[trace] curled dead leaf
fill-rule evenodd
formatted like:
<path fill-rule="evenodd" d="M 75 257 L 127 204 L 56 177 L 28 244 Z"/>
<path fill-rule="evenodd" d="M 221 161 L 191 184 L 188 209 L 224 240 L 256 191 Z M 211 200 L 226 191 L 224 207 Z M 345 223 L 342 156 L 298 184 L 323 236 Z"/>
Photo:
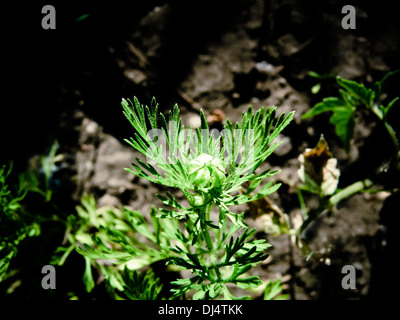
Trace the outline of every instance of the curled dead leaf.
<path fill-rule="evenodd" d="M 313 149 L 306 149 L 304 153 L 299 156 L 300 168 L 298 171 L 298 175 L 303 184 L 303 188 L 313 193 L 319 194 L 321 196 L 331 195 L 336 191 L 340 174 L 340 170 L 336 168 L 337 164 L 337 159 L 332 157 L 333 156 L 323 135 L 321 135 L 319 142 Z"/>

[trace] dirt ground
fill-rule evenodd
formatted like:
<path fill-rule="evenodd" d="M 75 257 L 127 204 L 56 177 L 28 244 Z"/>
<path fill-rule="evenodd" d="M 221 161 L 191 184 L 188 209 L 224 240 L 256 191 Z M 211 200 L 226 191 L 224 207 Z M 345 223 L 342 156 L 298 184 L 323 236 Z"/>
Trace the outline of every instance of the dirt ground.
<path fill-rule="evenodd" d="M 99 4 L 75 6 L 64 4 L 56 7 L 59 14 L 58 27 L 52 31 L 40 30 L 40 42 L 17 46 L 26 50 L 25 60 L 18 60 L 19 67 L 10 74 L 11 85 L 5 96 L 6 115 L 13 125 L 0 132 L 8 137 L 2 142 L 6 157 L 16 160 L 16 169 L 23 170 L 33 155 L 45 152 L 56 138 L 64 158 L 55 176 L 64 195 L 61 201 L 72 208 L 84 192 L 95 194 L 99 205 L 130 206 L 147 216 L 151 205 L 161 205 L 155 193 L 162 191 L 156 186 L 123 170 L 130 165 L 137 153 L 122 140 L 132 135 L 131 127 L 122 114 L 121 99 L 137 96 L 142 104 L 148 104 L 154 95 L 164 112 L 176 103 L 181 107 L 184 123 L 197 125 L 201 107 L 210 118 L 221 110 L 225 118 L 236 122 L 247 107 L 276 106 L 278 113 L 296 110 L 295 119 L 279 138 L 284 143 L 268 161 L 267 165 L 283 170 L 275 179 L 283 185 L 271 199 L 294 223 L 300 212 L 296 191 L 299 165 L 298 156 L 307 148 L 315 146 L 323 133 L 341 171 L 340 188 L 365 177 L 377 177 L 375 188 L 383 190 L 397 184 L 395 178 L 376 175 L 383 155 L 388 155 L 387 146 L 381 142 L 385 131 L 373 125 L 367 115 L 359 114 L 353 143 L 348 154 L 343 150 L 327 116 L 322 115 L 309 120 L 301 120 L 301 116 L 321 99 L 337 92 L 334 78 L 323 80 L 319 94 L 312 94 L 310 90 L 317 80 L 306 75 L 311 70 L 322 74 L 332 72 L 336 75 L 370 84 L 380 79 L 388 72 L 399 68 L 400 38 L 398 34 L 400 27 L 393 1 L 381 1 L 378 9 L 371 4 L 355 2 L 357 25 L 356 30 L 343 30 L 341 7 L 349 3 L 345 1 L 255 0 L 219 1 L 203 0 L 199 1 L 149 1 L 139 6 L 134 2 L 108 6 Z M 393 252 L 398 249 L 398 241 L 393 234 L 398 212 L 398 192 L 393 194 L 384 191 L 374 194 L 358 194 L 339 204 L 337 208 L 320 216 L 309 228 L 304 236 L 315 254 L 308 261 L 288 235 L 273 236 L 266 234 L 260 221 L 248 213 L 247 222 L 259 229 L 257 235 L 271 243 L 270 256 L 255 272 L 264 280 L 281 278 L 291 299 L 297 300 L 378 298 L 383 292 L 390 295 L 395 276 Z M 346 264 L 356 267 L 356 289 L 344 290 L 341 285 L 342 269 Z M 78 22 L 73 19 L 87 13 L 89 17 Z M 311 196 L 306 204 L 313 206 L 315 200 Z M 399 117 L 398 107 L 392 117 Z M 34 73 L 30 65 L 37 63 Z M 28 53 L 40 57 L 35 60 Z"/>

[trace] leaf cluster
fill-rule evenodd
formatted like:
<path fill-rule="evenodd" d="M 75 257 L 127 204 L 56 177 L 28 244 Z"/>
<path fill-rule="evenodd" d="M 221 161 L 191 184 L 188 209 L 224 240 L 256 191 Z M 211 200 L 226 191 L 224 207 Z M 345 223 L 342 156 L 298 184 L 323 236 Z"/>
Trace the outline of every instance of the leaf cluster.
<path fill-rule="evenodd" d="M 193 299 L 215 299 L 221 296 L 225 299 L 238 299 L 229 292 L 228 285 L 233 284 L 243 289 L 248 289 L 257 287 L 263 283 L 258 276 L 251 276 L 247 274 L 253 266 L 264 260 L 269 256 L 263 252 L 271 246 L 263 240 L 253 240 L 255 229 L 250 230 L 246 229 L 239 237 L 224 235 L 224 239 L 229 239 L 229 241 L 221 242 L 222 249 L 222 253 L 213 263 L 205 264 L 202 260 L 201 254 L 196 254 L 177 248 L 173 250 L 181 255 L 180 257 L 172 258 L 167 263 L 176 265 L 184 269 L 192 270 L 195 276 L 187 279 L 180 279 L 171 283 L 178 287 L 172 290 L 174 293 L 173 298 L 185 297 L 190 291 L 194 292 Z M 239 299 L 249 299 L 247 295 Z"/>
<path fill-rule="evenodd" d="M 124 282 L 124 293 L 127 299 L 134 300 L 157 300 L 161 298 L 161 291 L 163 286 L 159 278 L 156 277 L 154 273 L 150 270 L 143 274 L 138 272 L 135 270 L 130 270 L 126 267 L 122 272 L 122 278 Z"/>
<path fill-rule="evenodd" d="M 150 108 L 141 105 L 135 97 L 133 102 L 123 99 L 122 104 L 125 115 L 135 129 L 134 137 L 126 141 L 146 158 L 146 162 L 138 158 L 128 171 L 152 182 L 179 189 L 188 200 L 189 207 L 185 207 L 167 191 L 166 196 L 157 195 L 161 202 L 172 209 L 160 208 L 156 219 L 181 221 L 170 238 L 176 240 L 171 247 L 172 254 L 165 251 L 160 243 L 156 243 L 168 265 L 173 265 L 184 270 L 189 270 L 195 275 L 191 278 L 174 281 L 173 298 L 185 298 L 193 293 L 193 299 L 214 299 L 221 296 L 231 299 L 235 298 L 230 292 L 227 285 L 233 284 L 245 289 L 261 285 L 262 281 L 256 276 L 246 275 L 253 266 L 264 260 L 268 255 L 263 252 L 270 246 L 263 240 L 254 240 L 254 230 L 250 230 L 244 221 L 243 214 L 232 213 L 228 207 L 257 200 L 276 191 L 280 186 L 272 181 L 265 183 L 266 179 L 278 173 L 269 169 L 260 172 L 256 171 L 278 146 L 274 140 L 290 122 L 293 117 L 293 112 L 276 117 L 276 107 L 261 108 L 255 113 L 251 106 L 243 114 L 240 122 L 232 123 L 228 119 L 221 133 L 209 128 L 203 111 L 200 112 L 201 126 L 194 129 L 190 126 L 187 130 L 182 123 L 177 105 L 170 111 L 167 119 L 162 113 L 158 113 L 158 106 L 153 98 Z M 214 206 L 218 209 L 218 223 L 209 217 Z M 249 185 L 243 193 L 243 184 Z M 215 179 L 209 184 L 206 179 Z M 85 248 L 89 253 L 91 248 Z"/>
<path fill-rule="evenodd" d="M 366 86 L 355 81 L 345 79 L 339 76 L 335 79 L 340 87 L 339 91 L 340 97 L 328 97 L 324 99 L 303 115 L 303 120 L 326 112 L 332 112 L 330 119 L 330 123 L 334 125 L 337 136 L 339 137 L 346 151 L 349 151 L 350 143 L 354 133 L 356 111 L 358 107 L 363 106 L 371 111 L 381 120 L 387 123 L 387 116 L 394 104 L 398 99 L 398 97 L 392 100 L 385 106 L 380 104 L 382 96 L 382 91 L 389 79 L 399 72 L 399 70 L 388 73 L 382 80 L 375 82 L 371 88 L 367 88 Z"/>
<path fill-rule="evenodd" d="M 169 259 L 172 253 L 171 248 L 178 239 L 179 224 L 177 220 L 169 219 L 160 219 L 156 217 L 157 212 L 153 207 L 150 212 L 150 221 L 146 220 L 140 213 L 127 207 L 120 209 L 113 207 L 107 207 L 97 208 L 96 202 L 93 196 L 85 195 L 82 199 L 82 205 L 76 208 L 81 222 L 74 225 L 80 225 L 79 231 L 75 230 L 70 233 L 70 245 L 79 253 L 84 256 L 87 264 L 83 279 L 88 292 L 92 291 L 94 281 L 91 272 L 90 265 L 100 271 L 106 280 L 111 295 L 119 299 L 129 299 L 156 298 L 159 294 L 161 289 L 157 279 L 150 273 L 143 275 L 137 271 L 158 261 Z"/>
<path fill-rule="evenodd" d="M 141 105 L 135 97 L 133 102 L 123 99 L 122 104 L 124 113 L 136 131 L 133 137 L 127 142 L 146 157 L 147 163 L 137 157 L 132 169 L 125 170 L 150 181 L 170 187 L 179 188 L 191 204 L 195 203 L 195 195 L 199 193 L 206 197 L 204 207 L 210 202 L 216 203 L 223 211 L 228 211 L 228 206 L 241 204 L 259 199 L 276 191 L 280 187 L 272 182 L 261 184 L 279 171 L 266 170 L 256 174 L 256 170 L 280 144 L 273 142 L 280 132 L 289 124 L 293 117 L 293 111 L 287 115 L 283 113 L 276 119 L 276 107 L 261 108 L 255 113 L 250 106 L 242 116 L 241 121 L 234 124 L 228 120 L 221 134 L 209 129 L 203 110 L 200 114 L 202 127 L 186 130 L 182 123 L 177 105 L 169 113 L 168 124 L 164 115 L 158 112 L 158 105 L 153 98 L 150 108 Z M 187 169 L 189 162 L 204 153 L 221 160 L 226 170 L 226 179 L 217 187 L 211 190 L 207 190 L 207 196 L 197 186 L 190 182 Z M 175 217 L 181 219 L 193 212 L 193 208 L 184 208 L 169 193 L 167 198 L 158 196 L 164 203 L 178 210 L 173 211 L 162 209 L 163 217 Z M 234 194 L 241 190 L 242 186 L 248 182 L 250 186 L 245 194 Z"/>
<path fill-rule="evenodd" d="M 27 237 L 37 236 L 40 232 L 40 227 L 38 223 L 34 221 L 34 218 L 23 209 L 22 203 L 27 193 L 23 186 L 23 181 L 21 178 L 17 186 L 9 186 L 8 179 L 12 170 L 12 163 L 8 167 L 5 165 L 0 166 L 0 282 L 3 281 L 6 276 L 11 260 L 16 256 L 20 242 L 24 240 Z"/>
<path fill-rule="evenodd" d="M 0 169 L 0 281 L 2 281 L 8 269 L 10 261 L 16 253 L 18 244 L 28 233 L 25 225 L 20 220 L 16 213 L 17 210 L 21 207 L 20 202 L 25 196 L 20 188 L 14 196 L 11 192 L 6 180 L 10 174 L 12 169 L 11 164 L 8 169 L 4 164 Z M 9 229 L 11 225 L 13 233 L 11 235 Z"/>

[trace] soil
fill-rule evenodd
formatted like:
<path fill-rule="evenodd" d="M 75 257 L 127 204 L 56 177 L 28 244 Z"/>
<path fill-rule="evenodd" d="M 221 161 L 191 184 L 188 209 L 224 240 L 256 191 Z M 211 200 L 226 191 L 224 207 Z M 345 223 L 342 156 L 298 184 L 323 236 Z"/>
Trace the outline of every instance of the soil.
<path fill-rule="evenodd" d="M 397 178 L 385 176 L 378 171 L 388 156 L 390 147 L 384 143 L 384 130 L 375 124 L 369 114 L 359 113 L 353 142 L 349 154 L 344 151 L 326 114 L 304 121 L 301 116 L 322 98 L 338 93 L 334 78 L 323 80 L 320 92 L 313 95 L 310 90 L 317 80 L 306 75 L 311 70 L 323 74 L 331 72 L 346 78 L 370 84 L 399 67 L 400 39 L 398 35 L 400 24 L 393 6 L 396 1 L 382 1 L 378 4 L 355 3 L 357 26 L 355 30 L 343 30 L 341 8 L 350 1 L 253 0 L 203 1 L 147 1 L 139 6 L 133 1 L 112 5 L 57 5 L 57 30 L 34 30 L 39 40 L 35 45 L 28 29 L 26 35 L 18 34 L 20 41 L 10 40 L 16 53 L 21 47 L 28 51 L 21 57 L 10 54 L 11 65 L 4 102 L 7 109 L 2 122 L 2 159 L 15 161 L 16 172 L 24 170 L 33 156 L 45 153 L 56 138 L 65 159 L 58 165 L 55 177 L 65 205 L 73 209 L 84 192 L 94 194 L 100 206 L 117 206 L 128 205 L 147 216 L 151 205 L 160 206 L 160 201 L 154 195 L 163 189 L 124 171 L 138 154 L 122 140 L 132 135 L 132 129 L 122 114 L 121 99 L 136 96 L 142 104 L 149 104 L 152 97 L 156 97 L 162 111 L 166 111 L 176 103 L 181 107 L 184 124 L 199 124 L 199 111 L 202 107 L 211 124 L 217 126 L 227 118 L 236 122 L 248 107 L 277 106 L 277 113 L 296 111 L 295 120 L 278 138 L 285 143 L 268 160 L 266 165 L 283 170 L 275 179 L 283 185 L 270 200 L 295 224 L 301 212 L 296 193 L 299 163 L 298 156 L 307 148 L 315 146 L 323 133 L 341 171 L 340 188 L 366 177 L 374 178 L 376 189 L 384 190 L 398 186 Z M 357 194 L 339 204 L 337 208 L 322 215 L 310 226 L 304 236 L 314 254 L 309 260 L 296 246 L 289 235 L 273 236 L 265 233 L 264 226 L 257 217 L 247 214 L 247 222 L 258 229 L 257 236 L 271 242 L 270 257 L 254 271 L 264 280 L 282 278 L 287 293 L 295 300 L 334 299 L 375 299 L 392 293 L 396 275 L 392 256 L 399 248 L 394 233 L 399 194 L 382 191 L 374 194 Z M 356 270 L 356 289 L 344 290 L 341 285 L 344 265 L 353 265 Z M 307 206 L 315 206 L 315 199 L 307 197 Z M 89 17 L 81 21 L 74 20 L 87 12 Z M 398 107 L 392 114 L 393 119 L 399 116 Z"/>

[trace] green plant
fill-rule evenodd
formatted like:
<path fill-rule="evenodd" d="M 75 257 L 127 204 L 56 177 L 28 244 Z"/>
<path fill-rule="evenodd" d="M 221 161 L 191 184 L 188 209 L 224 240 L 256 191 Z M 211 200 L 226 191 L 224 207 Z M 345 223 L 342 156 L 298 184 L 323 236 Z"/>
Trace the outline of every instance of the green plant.
<path fill-rule="evenodd" d="M 133 287 L 130 285 L 137 280 L 153 279 L 152 285 L 159 281 L 154 274 L 141 275 L 131 272 L 149 266 L 158 261 L 167 259 L 174 241 L 178 240 L 176 233 L 179 226 L 177 221 L 170 219 L 165 219 L 161 221 L 156 216 L 157 209 L 152 208 L 150 212 L 151 226 L 140 213 L 127 207 L 120 209 L 113 207 L 107 207 L 97 208 L 96 201 L 92 195 L 84 195 L 81 200 L 82 204 L 77 207 L 78 217 L 70 216 L 74 221 L 69 224 L 71 227 L 66 235 L 68 239 L 68 244 L 57 249 L 59 255 L 55 255 L 53 263 L 61 262 L 75 249 L 85 257 L 86 267 L 83 277 L 83 281 L 89 293 L 94 287 L 94 281 L 91 271 L 91 265 L 100 271 L 107 283 L 110 295 L 117 299 L 124 297 L 130 299 L 137 299 L 141 296 L 154 297 L 159 294 L 158 284 L 151 293 L 146 285 Z"/>
<path fill-rule="evenodd" d="M 51 188 L 55 164 L 62 156 L 56 154 L 58 144 L 54 143 L 48 155 L 37 157 L 37 163 L 31 168 L 20 174 L 16 185 L 10 182 L 10 175 L 12 171 L 12 163 L 8 166 L 4 165 L 0 167 L 0 280 L 5 296 L 12 295 L 25 279 L 21 266 L 11 264 L 20 250 L 22 242 L 29 246 L 33 243 L 29 241 L 31 237 L 41 237 L 42 239 L 33 244 L 30 252 L 22 251 L 23 254 L 35 257 L 39 264 L 46 265 L 63 266 L 71 253 L 83 243 L 91 242 L 92 234 L 96 231 L 99 238 L 104 238 L 104 229 L 100 225 L 106 225 L 112 230 L 124 224 L 122 211 L 112 207 L 97 208 L 96 201 L 92 195 L 82 195 L 80 206 L 76 206 L 76 212 L 66 213 L 58 209 L 52 198 L 53 192 Z M 100 271 L 106 279 L 110 295 L 119 300 L 122 295 L 126 298 L 132 298 L 137 294 L 137 298 L 154 297 L 159 291 L 156 280 L 152 280 L 155 288 L 149 292 L 145 287 L 151 277 L 151 273 L 144 275 L 132 275 L 133 280 L 137 279 L 140 283 L 135 287 L 130 286 L 123 294 L 125 281 L 130 285 L 128 278 L 132 273 L 84 256 L 85 265 L 82 278 L 84 287 L 87 292 L 91 292 L 95 286 L 92 271 L 92 266 Z M 64 239 L 59 243 L 54 251 L 45 252 L 49 257 L 37 258 L 40 243 L 47 243 L 53 240 L 52 236 L 48 237 L 45 231 L 50 231 L 44 224 L 49 224 L 58 232 L 64 232 Z M 37 206 L 30 206 L 27 195 L 33 196 Z M 72 292 L 68 292 L 74 298 L 79 298 Z M 130 221 L 134 220 L 127 209 Z M 131 232 L 129 228 L 125 227 L 124 231 Z"/>
<path fill-rule="evenodd" d="M 127 268 L 123 270 L 122 276 L 124 281 L 124 292 L 128 299 L 133 300 L 155 300 L 159 299 L 161 291 L 163 286 L 158 278 L 154 274 L 151 270 L 147 272 L 143 275 L 137 272 L 136 270 L 132 271 Z"/>
<path fill-rule="evenodd" d="M 275 279 L 277 280 L 268 281 L 264 290 L 263 300 L 285 300 L 289 297 L 288 296 L 287 294 L 282 294 L 283 288 L 283 286 L 280 279 Z"/>
<path fill-rule="evenodd" d="M 37 224 L 29 221 L 22 207 L 21 203 L 26 196 L 21 179 L 18 186 L 13 190 L 8 184 L 8 178 L 12 170 L 12 164 L 8 166 L 4 165 L 0 168 L 0 282 L 3 281 L 6 276 L 11 260 L 17 253 L 19 244 L 24 238 L 37 235 L 40 232 Z"/>
<path fill-rule="evenodd" d="M 49 155 L 40 157 L 38 170 L 29 170 L 19 175 L 18 184 L 10 186 L 9 179 L 13 167 L 12 162 L 9 166 L 3 165 L 0 168 L 0 282 L 6 278 L 8 269 L 11 261 L 17 254 L 20 243 L 26 238 L 40 235 L 41 231 L 40 225 L 46 218 L 39 214 L 33 214 L 24 209 L 23 203 L 28 193 L 37 193 L 44 197 L 44 201 L 48 202 L 51 200 L 52 192 L 49 186 L 54 164 L 60 159 L 56 155 L 58 145 L 56 141 L 52 146 Z M 40 169 L 44 175 L 40 180 Z"/>
<path fill-rule="evenodd" d="M 397 165 L 400 154 L 399 142 L 394 130 L 388 121 L 388 116 L 389 112 L 399 97 L 394 98 L 385 106 L 381 104 L 382 90 L 389 79 L 398 73 L 400 70 L 388 73 L 381 81 L 374 82 L 372 88 L 368 88 L 363 85 L 351 80 L 344 79 L 338 76 L 336 80 L 341 89 L 339 89 L 340 97 L 331 97 L 325 98 L 320 102 L 316 104 L 313 108 L 303 115 L 303 120 L 325 112 L 332 112 L 330 122 L 335 126 L 336 134 L 340 139 L 346 151 L 349 151 L 351 138 L 352 140 L 355 124 L 355 115 L 357 108 L 363 106 L 372 112 L 385 127 L 392 142 L 393 150 L 392 166 Z"/>
<path fill-rule="evenodd" d="M 13 261 L 24 243 L 22 254 L 35 257 L 37 263 L 45 265 L 50 263 L 59 265 L 63 265 L 67 257 L 75 247 L 75 244 L 66 248 L 62 242 L 53 255 L 52 261 L 48 261 L 46 257 L 37 258 L 37 252 L 43 243 L 48 243 L 53 241 L 54 232 L 66 232 L 65 241 L 74 239 L 69 235 L 70 231 L 76 232 L 77 226 L 82 225 L 82 219 L 77 218 L 76 214 L 67 214 L 59 209 L 57 205 L 53 200 L 54 186 L 54 174 L 57 170 L 56 163 L 62 160 L 62 155 L 57 153 L 59 144 L 54 141 L 47 155 L 32 157 L 30 167 L 25 171 L 19 174 L 17 182 L 9 178 L 12 171 L 12 162 L 9 166 L 3 165 L 0 169 L 0 282 L 6 296 L 12 294 L 23 283 L 24 271 L 20 265 L 13 265 Z M 47 234 L 49 224 L 53 232 Z M 45 254 L 52 255 L 51 251 Z M 37 241 L 32 241 L 34 236 Z"/>
<path fill-rule="evenodd" d="M 303 216 L 303 221 L 301 225 L 295 232 L 298 243 L 307 254 L 311 254 L 305 242 L 301 240 L 301 235 L 309 225 L 313 221 L 322 213 L 333 208 L 340 202 L 359 192 L 371 192 L 376 190 L 369 190 L 374 183 L 368 178 L 357 181 L 342 189 L 338 189 L 340 170 L 336 168 L 337 161 L 329 150 L 327 143 L 322 134 L 316 148 L 306 150 L 299 158 L 301 166 L 298 172 L 301 182 L 298 187 L 297 192 Z M 397 166 L 400 154 L 399 143 L 395 132 L 389 122 L 389 112 L 399 97 L 394 98 L 385 107 L 380 103 L 383 94 L 382 89 L 390 78 L 400 71 L 389 72 L 381 81 L 375 82 L 371 88 L 366 88 L 363 84 L 337 77 L 337 82 L 340 86 L 340 97 L 329 97 L 324 99 L 303 115 L 303 120 L 325 112 L 333 112 L 329 122 L 335 125 L 336 133 L 342 142 L 345 149 L 349 151 L 355 125 L 355 114 L 358 108 L 362 106 L 371 111 L 384 126 L 393 146 L 393 154 L 387 169 L 398 170 Z M 316 209 L 308 211 L 303 196 L 303 191 L 318 195 L 319 204 Z"/>
<path fill-rule="evenodd" d="M 297 193 L 302 213 L 303 222 L 297 230 L 294 230 L 295 235 L 297 235 L 297 242 L 301 241 L 301 235 L 312 222 L 322 213 L 335 207 L 341 201 L 359 192 L 365 192 L 373 185 L 372 181 L 367 178 L 356 182 L 340 190 L 338 186 L 340 175 L 340 171 L 336 166 L 338 161 L 333 156 L 323 135 L 322 134 L 317 144 L 313 149 L 307 149 L 299 156 L 300 166 L 298 173 L 301 183 L 297 188 Z M 318 196 L 319 206 L 313 210 L 308 211 L 303 196 L 304 191 Z M 310 254 L 309 250 L 303 241 L 301 246 L 304 252 Z"/>
<path fill-rule="evenodd" d="M 335 76 L 335 74 L 331 72 L 330 73 L 320 74 L 316 72 L 312 71 L 310 71 L 306 74 L 311 77 L 316 79 L 319 81 L 314 85 L 312 86 L 311 90 L 312 94 L 316 94 L 319 92 L 320 92 L 322 86 L 322 82 L 328 79 L 334 78 Z"/>
<path fill-rule="evenodd" d="M 264 260 L 269 255 L 264 252 L 270 245 L 262 239 L 254 239 L 255 230 L 250 230 L 244 220 L 244 213 L 239 214 L 231 211 L 230 207 L 259 199 L 279 189 L 279 184 L 264 181 L 278 172 L 268 169 L 261 172 L 255 172 L 278 145 L 272 141 L 292 121 L 293 113 L 275 118 L 276 108 L 262 108 L 254 113 L 251 107 L 242 115 L 241 122 L 233 124 L 228 120 L 221 134 L 216 136 L 208 127 L 203 111 L 201 111 L 201 127 L 194 130 L 184 128 L 177 105 L 169 113 L 168 123 L 163 114 L 158 112 L 158 106 L 153 98 L 151 107 L 142 106 L 135 97 L 133 102 L 123 99 L 122 104 L 125 115 L 135 129 L 134 137 L 126 141 L 145 156 L 145 160 L 137 158 L 128 171 L 140 177 L 175 190 L 180 190 L 187 200 L 186 204 L 177 200 L 170 192 L 157 196 L 167 208 L 153 209 L 150 214 L 152 230 L 142 215 L 127 208 L 123 208 L 123 220 L 114 219 L 109 225 L 98 226 L 101 232 L 81 247 L 77 248 L 78 252 L 91 259 L 115 259 L 115 263 L 133 270 L 148 266 L 157 261 L 161 261 L 180 270 L 190 270 L 193 276 L 173 281 L 172 298 L 214 299 L 220 297 L 227 299 L 237 298 L 228 288 L 232 284 L 244 289 L 260 286 L 262 282 L 259 277 L 249 274 L 252 267 Z M 250 184 L 245 193 L 240 192 L 245 183 Z M 142 236 L 141 241 L 136 235 Z"/>

